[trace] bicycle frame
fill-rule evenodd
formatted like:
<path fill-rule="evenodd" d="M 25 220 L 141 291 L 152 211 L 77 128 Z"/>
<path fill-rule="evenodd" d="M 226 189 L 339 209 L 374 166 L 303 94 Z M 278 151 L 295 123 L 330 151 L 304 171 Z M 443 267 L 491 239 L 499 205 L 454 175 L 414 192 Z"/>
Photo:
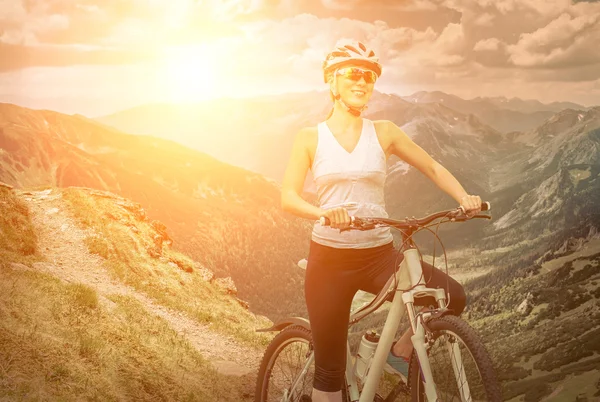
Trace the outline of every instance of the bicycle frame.
<path fill-rule="evenodd" d="M 434 296 L 441 310 L 446 307 L 446 297 L 444 289 L 426 288 L 422 275 L 422 269 L 418 249 L 410 247 L 404 251 L 404 259 L 395 275 L 391 277 L 387 284 L 376 297 L 372 304 L 364 308 L 360 308 L 351 314 L 349 323 L 353 323 L 377 310 L 385 301 L 389 293 L 394 292 L 394 296 L 377 346 L 366 376 L 362 392 L 359 392 L 357 380 L 354 374 L 354 367 L 349 342 L 347 344 L 346 375 L 349 399 L 353 402 L 372 402 L 374 398 L 390 350 L 404 312 L 408 311 L 410 324 L 414 334 L 411 339 L 418 358 L 425 385 L 425 391 L 428 401 L 437 401 L 437 393 L 433 379 L 425 344 L 425 329 L 423 325 L 423 320 L 429 317 L 431 313 L 416 314 L 414 307 L 414 297 Z M 314 359 L 312 352 L 301 373 L 292 386 L 290 395 L 294 394 L 297 385 Z M 452 351 L 454 361 L 461 362 L 460 351 L 456 347 Z M 467 386 L 462 393 L 463 400 L 468 400 L 469 391 Z M 456 376 L 464 375 L 455 364 L 453 368 Z M 401 289 L 412 289 L 406 292 Z"/>
<path fill-rule="evenodd" d="M 347 359 L 346 376 L 348 383 L 348 393 L 351 401 L 366 402 L 373 401 L 385 364 L 401 319 L 404 313 L 408 311 L 409 319 L 414 335 L 410 338 L 419 360 L 423 374 L 427 399 L 431 401 L 437 400 L 437 394 L 433 381 L 425 344 L 425 332 L 421 318 L 426 317 L 428 313 L 418 316 L 414 308 L 414 297 L 433 296 L 441 309 L 446 308 L 446 298 L 444 289 L 434 289 L 426 287 L 422 275 L 422 269 L 418 250 L 412 247 L 403 251 L 404 259 L 395 275 L 391 277 L 385 290 L 380 293 L 377 298 L 382 299 L 367 308 L 358 310 L 351 315 L 350 322 L 354 322 L 378 309 L 391 291 L 395 293 L 377 346 L 368 371 L 362 392 L 359 397 L 358 385 L 354 374 L 349 345 L 347 347 Z M 403 293 L 402 289 L 412 289 Z"/>

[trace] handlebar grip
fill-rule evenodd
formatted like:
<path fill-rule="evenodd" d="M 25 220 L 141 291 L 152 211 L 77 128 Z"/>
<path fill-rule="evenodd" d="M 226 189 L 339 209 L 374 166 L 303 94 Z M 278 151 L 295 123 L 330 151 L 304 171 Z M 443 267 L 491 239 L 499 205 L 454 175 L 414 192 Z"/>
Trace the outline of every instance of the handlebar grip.
<path fill-rule="evenodd" d="M 491 206 L 490 202 L 482 202 L 481 207 L 481 211 L 487 211 L 491 210 Z M 465 208 L 461 205 L 459 208 L 461 209 L 463 213 L 466 213 Z"/>
<path fill-rule="evenodd" d="M 321 216 L 319 219 L 320 224 L 323 226 L 330 226 L 330 219 L 324 216 Z M 355 221 L 355 217 L 350 215 L 351 223 L 352 225 Z"/>

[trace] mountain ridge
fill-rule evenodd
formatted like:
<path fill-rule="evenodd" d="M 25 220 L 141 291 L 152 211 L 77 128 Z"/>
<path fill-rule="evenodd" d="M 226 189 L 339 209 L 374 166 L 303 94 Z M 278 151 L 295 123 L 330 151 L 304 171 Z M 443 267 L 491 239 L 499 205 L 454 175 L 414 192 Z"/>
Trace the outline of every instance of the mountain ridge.
<path fill-rule="evenodd" d="M 294 310 L 301 314 L 303 308 L 301 288 L 302 276 L 294 264 L 306 255 L 307 251 L 309 229 L 306 223 L 281 211 L 279 205 L 279 188 L 257 174 L 222 162 L 173 142 L 154 138 L 128 135 L 117 131 L 105 130 L 96 124 L 88 125 L 86 121 L 66 116 L 41 114 L 32 119 L 31 129 L 25 123 L 31 111 L 26 110 L 10 115 L 3 109 L 0 113 L 0 147 L 5 151 L 0 154 L 0 179 L 16 187 L 27 187 L 51 184 L 60 187 L 80 186 L 113 192 L 142 204 L 151 216 L 165 223 L 172 231 L 176 246 L 189 253 L 222 276 L 232 276 L 239 287 L 240 296 L 249 301 L 253 309 L 264 314 L 276 315 L 277 307 Z M 283 289 L 268 286 L 269 280 L 258 282 L 248 281 L 249 276 L 258 274 L 248 266 L 256 267 L 264 278 L 274 278 L 284 271 L 290 280 L 283 286 L 287 293 L 298 293 L 295 298 L 288 297 L 288 307 L 276 301 Z M 276 245 L 285 243 L 297 244 L 295 249 L 284 251 L 284 247 Z M 273 244 L 275 248 L 268 250 L 258 244 Z M 248 261 L 249 253 L 254 255 Z"/>

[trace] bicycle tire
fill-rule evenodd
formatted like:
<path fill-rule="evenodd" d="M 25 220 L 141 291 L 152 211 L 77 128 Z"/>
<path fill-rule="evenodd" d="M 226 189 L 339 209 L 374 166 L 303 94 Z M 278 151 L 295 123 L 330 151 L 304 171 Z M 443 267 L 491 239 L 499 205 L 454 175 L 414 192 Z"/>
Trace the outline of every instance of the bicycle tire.
<path fill-rule="evenodd" d="M 282 385 L 278 385 L 276 390 L 273 387 L 275 379 L 273 377 L 273 370 L 285 348 L 298 342 L 305 346 L 299 345 L 301 354 L 303 348 L 306 347 L 306 353 L 312 353 L 312 339 L 311 332 L 307 329 L 300 326 L 289 326 L 275 336 L 265 351 L 261 363 L 258 374 L 255 395 L 255 402 L 268 402 L 282 399 L 283 393 L 285 390 Z M 303 395 L 306 395 L 303 400 L 309 400 L 312 390 L 312 382 L 314 374 L 308 373 L 310 377 L 309 380 L 309 388 L 296 398 L 298 402 L 302 401 Z M 286 387 L 291 387 L 293 381 L 289 381 Z M 282 395 L 274 395 L 277 391 L 281 391 Z M 300 366 L 297 370 L 303 370 Z"/>
<path fill-rule="evenodd" d="M 445 342 L 454 343 L 460 347 L 464 371 L 466 375 L 469 390 L 472 401 L 483 401 L 498 402 L 502 401 L 501 388 L 496 376 L 492 361 L 482 341 L 473 329 L 463 320 L 455 316 L 445 316 L 427 321 L 427 326 L 431 332 L 433 342 L 428 349 L 428 354 L 436 388 L 438 392 L 438 400 L 442 402 L 455 401 L 462 401 L 459 389 L 463 388 L 464 380 L 457 380 L 452 367 L 452 361 Z M 408 381 L 410 385 L 411 397 L 413 401 L 422 402 L 426 401 L 419 362 L 414 351 L 409 368 L 409 376 Z"/>
<path fill-rule="evenodd" d="M 258 374 L 255 392 L 255 402 L 268 402 L 271 400 L 281 401 L 281 396 L 272 397 L 269 393 L 269 385 L 273 373 L 273 369 L 284 348 L 294 342 L 303 342 L 307 347 L 307 359 L 309 353 L 312 353 L 312 336 L 311 331 L 301 326 L 294 325 L 286 328 L 275 336 L 265 351 L 261 363 Z M 310 401 L 310 396 L 312 392 L 314 375 L 314 361 L 303 383 L 303 392 L 296 398 L 290 400 L 299 402 Z M 347 402 L 347 393 L 345 387 L 342 387 L 342 400 Z M 304 360 L 298 370 L 301 370 L 305 362 Z M 291 387 L 291 380 L 287 387 Z"/>

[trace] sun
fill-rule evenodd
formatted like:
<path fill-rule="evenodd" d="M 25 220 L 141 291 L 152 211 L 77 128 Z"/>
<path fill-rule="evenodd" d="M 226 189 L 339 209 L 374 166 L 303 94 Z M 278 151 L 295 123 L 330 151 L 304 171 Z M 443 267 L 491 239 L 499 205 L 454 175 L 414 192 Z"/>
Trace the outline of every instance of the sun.
<path fill-rule="evenodd" d="M 168 98 L 171 102 L 189 102 L 209 99 L 219 97 L 219 71 L 216 61 L 214 49 L 210 44 L 196 44 L 194 45 L 171 46 L 164 49 L 162 75 L 166 86 L 165 91 Z"/>

